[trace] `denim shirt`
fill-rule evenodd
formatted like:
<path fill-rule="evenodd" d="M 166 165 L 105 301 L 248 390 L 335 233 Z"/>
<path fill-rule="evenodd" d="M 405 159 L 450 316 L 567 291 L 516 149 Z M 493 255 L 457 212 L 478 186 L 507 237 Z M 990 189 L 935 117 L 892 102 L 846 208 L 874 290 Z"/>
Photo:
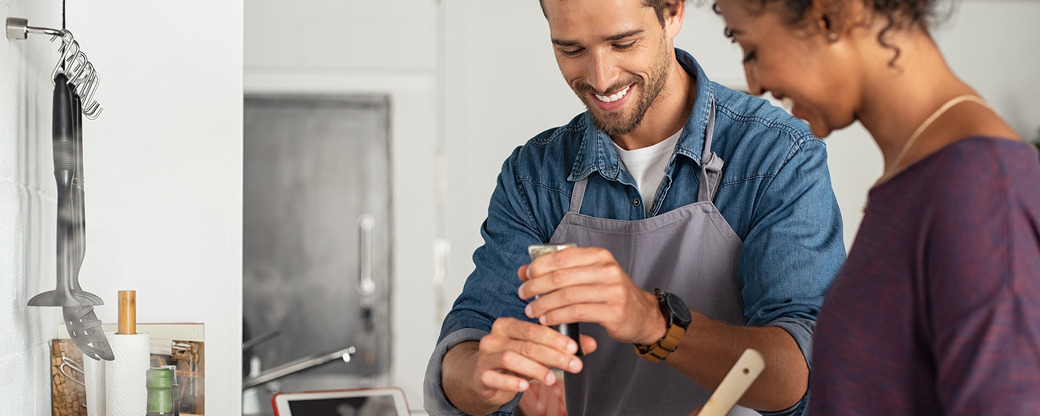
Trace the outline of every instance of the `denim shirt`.
<path fill-rule="evenodd" d="M 806 124 L 760 98 L 741 93 L 710 81 L 691 55 L 676 48 L 677 59 L 697 83 L 695 102 L 648 213 L 651 217 L 697 201 L 704 136 L 712 100 L 717 107 L 712 148 L 726 163 L 714 203 L 743 243 L 737 266 L 748 326 L 779 326 L 791 334 L 809 363 L 816 316 L 825 292 L 845 258 L 840 214 L 830 181 L 823 141 L 811 135 Z M 447 349 L 463 341 L 478 340 L 489 332 L 496 317 L 511 317 L 533 321 L 523 314 L 527 301 L 519 299 L 517 269 L 528 262 L 527 245 L 547 243 L 569 207 L 574 181 L 589 177 L 580 214 L 628 221 L 646 218 L 642 199 L 632 177 L 624 170 L 608 135 L 594 127 L 587 113 L 581 113 L 564 126 L 545 131 L 514 150 L 502 167 L 481 232 L 485 244 L 473 253 L 475 268 L 443 323 L 439 340 L 429 364 L 424 384 L 425 408 L 430 415 L 462 415 L 447 399 L 441 387 L 441 361 Z M 807 396 L 798 404 L 780 414 L 803 415 Z M 520 395 L 496 414 L 511 414 Z"/>

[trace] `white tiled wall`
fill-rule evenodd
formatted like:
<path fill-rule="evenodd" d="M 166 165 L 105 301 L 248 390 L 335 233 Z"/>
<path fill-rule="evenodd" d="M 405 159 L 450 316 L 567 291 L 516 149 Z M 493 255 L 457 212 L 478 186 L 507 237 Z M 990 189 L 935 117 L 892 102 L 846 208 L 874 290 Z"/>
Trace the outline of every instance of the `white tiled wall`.
<path fill-rule="evenodd" d="M 55 204 L 55 186 L 50 167 L 50 111 L 45 114 L 34 110 L 50 103 L 51 87 L 48 79 L 53 63 L 49 55 L 52 46 L 43 36 L 17 43 L 0 38 L 0 301 L 3 311 L 0 315 L 0 372 L 5 376 L 4 388 L 0 389 L 0 402 L 15 404 L 14 414 L 36 415 L 49 413 L 50 380 L 48 374 L 49 352 L 45 341 L 51 338 L 54 323 L 60 322 L 60 315 L 50 308 L 31 308 L 26 306 L 28 300 L 38 292 L 54 289 L 55 251 L 44 252 L 44 248 L 54 243 L 55 212 L 43 208 Z M 23 1 L 0 0 L 0 18 L 51 15 L 58 15 L 60 5 Z M 45 280 L 28 276 L 53 276 Z"/>
<path fill-rule="evenodd" d="M 84 289 L 100 296 L 106 304 L 95 309 L 102 322 L 115 322 L 117 290 L 137 290 L 137 317 L 140 322 L 203 322 L 207 347 L 207 414 L 232 415 L 239 413 L 241 334 L 241 130 L 242 1 L 221 2 L 109 1 L 72 2 L 21 0 L 0 0 L 0 21 L 10 17 L 28 18 L 31 26 L 62 28 L 62 4 L 66 4 L 66 22 L 102 78 L 95 97 L 104 108 L 98 119 L 84 121 L 84 147 L 87 247 L 80 279 Z M 0 402 L 2 415 L 50 415 L 49 340 L 55 337 L 61 321 L 59 308 L 26 306 L 32 295 L 55 288 L 55 186 L 51 148 L 51 71 L 58 59 L 57 46 L 44 35 L 32 35 L 26 40 L 0 39 L 0 311 Z"/>

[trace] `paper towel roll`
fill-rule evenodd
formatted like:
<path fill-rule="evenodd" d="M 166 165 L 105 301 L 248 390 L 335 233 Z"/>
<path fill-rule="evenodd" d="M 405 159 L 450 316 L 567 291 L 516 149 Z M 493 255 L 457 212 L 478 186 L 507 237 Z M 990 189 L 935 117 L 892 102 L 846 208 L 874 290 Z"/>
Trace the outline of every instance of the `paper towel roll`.
<path fill-rule="evenodd" d="M 110 339 L 115 359 L 106 364 L 106 408 L 108 416 L 137 416 L 144 415 L 147 411 L 147 398 L 146 375 L 150 362 L 150 342 L 148 333 L 128 334 L 117 334 L 112 335 Z"/>
<path fill-rule="evenodd" d="M 94 359 L 84 355 L 83 361 L 84 365 L 86 401 L 88 416 L 106 416 L 106 403 L 105 372 L 107 361 Z M 106 332 L 107 339 L 111 339 L 115 332 Z"/>

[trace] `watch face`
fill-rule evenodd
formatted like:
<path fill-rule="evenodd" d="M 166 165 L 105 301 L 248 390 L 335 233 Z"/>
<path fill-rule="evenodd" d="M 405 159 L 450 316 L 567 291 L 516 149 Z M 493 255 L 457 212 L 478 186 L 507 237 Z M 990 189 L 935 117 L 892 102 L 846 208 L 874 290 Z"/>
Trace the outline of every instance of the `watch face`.
<path fill-rule="evenodd" d="M 692 318 L 692 317 L 688 308 L 682 300 L 676 295 L 671 293 L 667 293 L 666 298 L 666 302 L 672 314 L 677 320 L 680 323 L 688 325 Z"/>

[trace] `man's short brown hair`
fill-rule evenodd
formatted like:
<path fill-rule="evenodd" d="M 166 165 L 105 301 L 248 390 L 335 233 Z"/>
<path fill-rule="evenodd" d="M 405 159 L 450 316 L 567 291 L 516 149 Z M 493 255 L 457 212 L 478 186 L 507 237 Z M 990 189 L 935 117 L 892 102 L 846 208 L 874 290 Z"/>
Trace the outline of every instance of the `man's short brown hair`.
<path fill-rule="evenodd" d="M 665 11 L 674 6 L 678 2 L 686 0 L 642 0 L 643 5 L 646 7 L 653 7 L 660 24 L 664 27 L 665 17 Z M 544 0 L 538 0 L 543 11 L 543 15 L 545 15 Z"/>

